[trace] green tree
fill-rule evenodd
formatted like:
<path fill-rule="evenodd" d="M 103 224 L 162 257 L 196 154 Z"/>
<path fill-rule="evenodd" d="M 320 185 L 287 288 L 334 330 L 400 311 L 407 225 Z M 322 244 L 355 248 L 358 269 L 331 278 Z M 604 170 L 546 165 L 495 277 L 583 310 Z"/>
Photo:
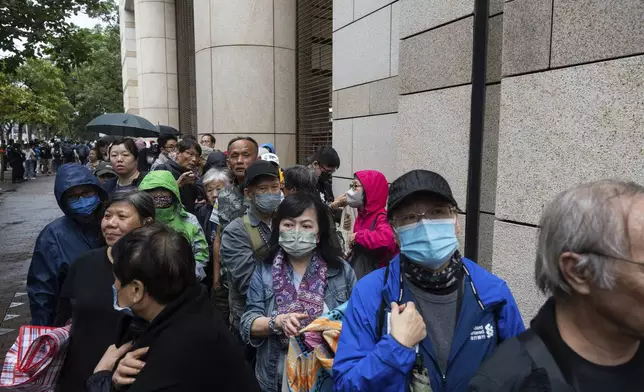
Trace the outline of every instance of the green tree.
<path fill-rule="evenodd" d="M 114 0 L 3 0 L 0 6 L 0 52 L 6 53 L 0 65 L 0 70 L 10 73 L 14 71 L 28 58 L 39 57 L 48 51 L 65 51 L 69 53 L 68 58 L 81 62 L 86 55 L 87 50 L 82 41 L 75 41 L 69 39 L 71 33 L 78 28 L 66 20 L 71 16 L 83 12 L 92 17 L 101 18 L 109 23 L 114 24 L 116 17 Z"/>
<path fill-rule="evenodd" d="M 66 86 L 66 94 L 75 111 L 69 123 L 70 133 L 80 137 L 84 131 L 85 125 L 94 118 L 104 113 L 111 112 L 123 112 L 123 104 L 119 29 L 115 26 L 99 27 L 92 29 L 82 29 L 81 33 L 86 43 L 90 49 L 86 60 L 71 69 L 67 77 Z"/>

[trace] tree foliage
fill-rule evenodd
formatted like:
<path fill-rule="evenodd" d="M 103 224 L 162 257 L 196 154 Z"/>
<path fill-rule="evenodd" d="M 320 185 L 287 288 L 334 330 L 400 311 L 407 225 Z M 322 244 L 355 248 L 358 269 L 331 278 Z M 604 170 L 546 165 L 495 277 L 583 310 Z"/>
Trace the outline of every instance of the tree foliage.
<path fill-rule="evenodd" d="M 114 24 L 102 27 L 98 26 L 92 29 L 72 29 L 67 40 L 81 42 L 87 49 L 87 53 L 82 60 L 70 52 L 59 52 L 47 58 L 28 58 L 11 73 L 0 73 L 0 123 L 5 129 L 14 124 L 31 124 L 41 129 L 41 136 L 48 138 L 57 134 L 77 138 L 84 137 L 84 127 L 94 117 L 107 112 L 122 112 L 123 108 L 120 55 L 120 41 L 118 28 Z"/>
<path fill-rule="evenodd" d="M 6 53 L 3 57 L 0 70 L 4 72 L 12 73 L 28 58 L 40 57 L 48 51 L 52 52 L 65 51 L 73 55 L 67 56 L 78 63 L 83 61 L 87 53 L 87 49 L 82 42 L 69 39 L 77 27 L 68 21 L 68 18 L 81 12 L 86 13 L 89 17 L 101 18 L 108 23 L 113 25 L 116 20 L 115 4 L 113 0 L 2 0 L 0 7 L 0 52 Z"/>
<path fill-rule="evenodd" d="M 123 104 L 119 29 L 113 25 L 103 28 L 99 27 L 83 34 L 86 43 L 91 49 L 87 60 L 80 65 L 72 69 L 68 76 L 66 93 L 76 112 L 70 123 L 70 131 L 75 134 L 80 134 L 88 122 L 99 115 L 109 112 L 123 112 Z"/>

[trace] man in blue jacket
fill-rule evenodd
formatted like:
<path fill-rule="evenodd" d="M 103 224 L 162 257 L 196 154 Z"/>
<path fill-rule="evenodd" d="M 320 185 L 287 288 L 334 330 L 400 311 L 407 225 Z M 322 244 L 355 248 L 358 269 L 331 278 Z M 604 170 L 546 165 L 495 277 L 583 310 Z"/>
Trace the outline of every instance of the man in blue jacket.
<path fill-rule="evenodd" d="M 410 391 L 457 392 L 466 390 L 469 382 L 483 361 L 490 356 L 499 343 L 524 331 L 524 324 L 514 299 L 505 282 L 470 260 L 462 257 L 458 250 L 458 207 L 447 181 L 435 172 L 415 170 L 405 174 L 392 183 L 389 194 L 388 215 L 400 242 L 401 255 L 393 259 L 388 267 L 373 272 L 360 280 L 354 289 L 347 307 L 333 368 L 335 391 Z"/>
<path fill-rule="evenodd" d="M 55 196 L 61 209 L 65 215 L 48 224 L 41 232 L 36 242 L 27 278 L 27 289 L 31 309 L 32 325 L 49 326 L 53 325 L 59 294 L 70 265 L 83 253 L 101 246 L 102 238 L 100 227 L 101 215 L 100 202 L 107 200 L 107 195 L 89 169 L 79 164 L 65 164 L 58 170 L 55 182 Z"/>

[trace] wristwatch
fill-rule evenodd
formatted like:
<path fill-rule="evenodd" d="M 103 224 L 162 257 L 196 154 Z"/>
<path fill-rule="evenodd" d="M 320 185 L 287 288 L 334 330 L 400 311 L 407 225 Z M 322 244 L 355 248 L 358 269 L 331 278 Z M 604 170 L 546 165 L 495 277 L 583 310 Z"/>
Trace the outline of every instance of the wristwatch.
<path fill-rule="evenodd" d="M 274 333 L 276 335 L 283 335 L 283 331 L 275 323 L 277 315 L 275 312 L 274 314 L 272 314 L 269 320 L 268 326 L 270 331 Z"/>

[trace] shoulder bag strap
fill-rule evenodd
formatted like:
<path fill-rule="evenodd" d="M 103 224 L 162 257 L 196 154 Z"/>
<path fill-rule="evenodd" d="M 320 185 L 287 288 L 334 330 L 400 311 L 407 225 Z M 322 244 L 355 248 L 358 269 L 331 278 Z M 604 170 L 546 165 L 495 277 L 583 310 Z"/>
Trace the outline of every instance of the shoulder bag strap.
<path fill-rule="evenodd" d="M 552 355 L 543 341 L 534 330 L 530 329 L 518 337 L 518 339 L 534 363 L 537 368 L 542 368 L 547 372 L 551 385 L 552 390 L 556 391 L 555 386 L 568 385 L 560 369 Z"/>
<path fill-rule="evenodd" d="M 252 248 L 254 252 L 255 252 L 264 246 L 264 243 L 259 232 L 259 228 L 255 227 L 251 224 L 250 219 L 248 215 L 244 215 L 242 219 L 247 233 L 250 239 Z"/>

